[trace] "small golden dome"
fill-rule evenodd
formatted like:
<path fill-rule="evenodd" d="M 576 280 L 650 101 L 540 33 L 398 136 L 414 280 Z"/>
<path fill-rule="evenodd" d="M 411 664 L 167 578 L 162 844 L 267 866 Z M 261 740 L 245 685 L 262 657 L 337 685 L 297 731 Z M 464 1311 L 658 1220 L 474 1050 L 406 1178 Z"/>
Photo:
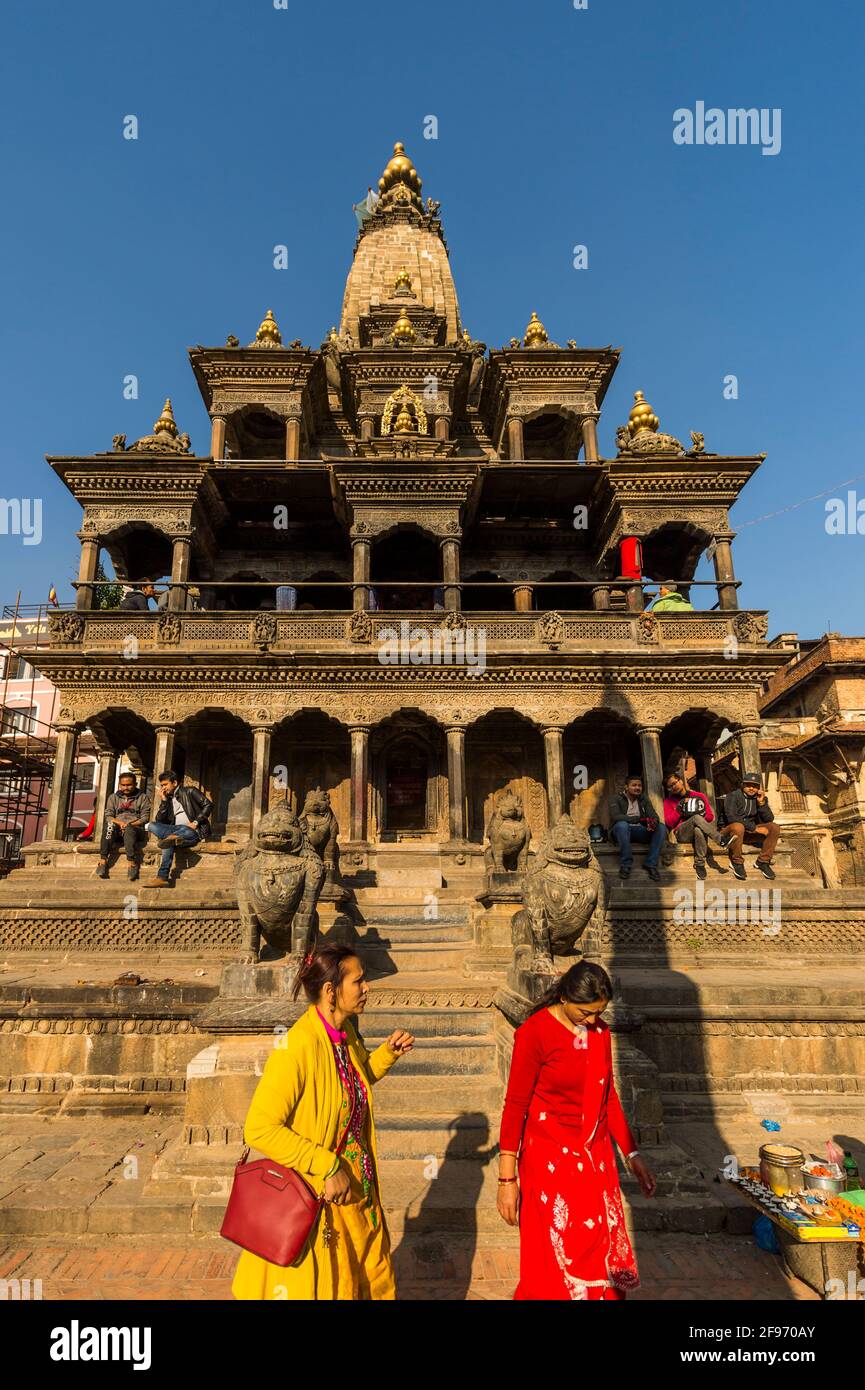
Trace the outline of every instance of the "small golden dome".
<path fill-rule="evenodd" d="M 630 413 L 628 423 L 628 429 L 631 436 L 635 435 L 639 429 L 647 429 L 652 432 L 657 432 L 659 425 L 659 419 L 654 413 L 651 405 L 646 402 L 642 391 L 636 391 L 634 395 L 635 403 Z"/>
<path fill-rule="evenodd" d="M 416 337 L 415 331 L 404 309 L 403 308 L 391 334 L 391 339 L 395 345 L 411 346 L 414 342 Z"/>
<path fill-rule="evenodd" d="M 385 169 L 379 181 L 379 192 L 382 196 L 396 183 L 404 183 L 420 198 L 422 183 L 411 161 L 405 153 L 404 145 L 398 141 L 394 146 L 394 154 Z"/>
<path fill-rule="evenodd" d="M 412 416 L 407 407 L 407 405 L 404 401 L 400 410 L 394 425 L 394 433 L 406 434 L 415 432 L 415 423 Z"/>
<path fill-rule="evenodd" d="M 402 291 L 412 291 L 412 281 L 407 269 L 404 265 L 398 272 L 394 286 L 394 293 L 399 293 Z"/>
<path fill-rule="evenodd" d="M 170 398 L 167 397 L 160 416 L 154 424 L 153 429 L 154 434 L 166 433 L 176 439 L 178 433 L 176 423 L 173 414 Z"/>
<path fill-rule="evenodd" d="M 537 314 L 533 311 L 525 333 L 524 346 L 528 348 L 534 348 L 546 346 L 549 342 L 548 335 L 543 325 L 539 320 Z"/>
<path fill-rule="evenodd" d="M 268 309 L 256 333 L 256 341 L 269 346 L 280 346 L 282 342 L 281 335 L 271 309 Z"/>

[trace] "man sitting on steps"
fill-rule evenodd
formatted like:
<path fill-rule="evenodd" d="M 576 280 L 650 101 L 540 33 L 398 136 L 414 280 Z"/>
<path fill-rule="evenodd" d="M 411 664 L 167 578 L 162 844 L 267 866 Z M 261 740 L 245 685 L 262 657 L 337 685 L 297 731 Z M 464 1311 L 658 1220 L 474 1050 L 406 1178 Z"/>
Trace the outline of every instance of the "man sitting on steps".
<path fill-rule="evenodd" d="M 144 885 L 150 887 L 167 887 L 169 883 L 175 848 L 179 846 L 190 848 L 210 834 L 209 816 L 212 810 L 212 802 L 197 789 L 180 785 L 176 772 L 167 770 L 160 773 L 158 778 L 163 798 L 158 807 L 154 821 L 148 823 L 146 829 L 161 842 L 163 853 L 157 878 Z"/>
<path fill-rule="evenodd" d="M 126 771 L 118 778 L 118 790 L 109 795 L 106 802 L 104 825 L 97 877 L 108 879 L 108 858 L 114 843 L 122 842 L 125 850 L 128 868 L 127 876 L 131 881 L 139 877 L 139 850 L 146 842 L 145 826 L 147 805 L 147 795 L 139 788 L 135 774 Z"/>
<path fill-rule="evenodd" d="M 756 862 L 759 871 L 768 879 L 775 879 L 775 874 L 770 863 L 780 835 L 780 827 L 775 821 L 758 773 L 742 775 L 741 788 L 724 796 L 723 810 L 727 831 L 731 836 L 729 851 L 733 871 L 737 879 L 744 880 L 746 876 L 743 853 L 744 842 L 762 846 Z"/>
<path fill-rule="evenodd" d="M 629 877 L 633 863 L 632 842 L 647 843 L 649 847 L 644 866 L 652 881 L 661 881 L 657 865 L 666 837 L 666 829 L 657 812 L 643 792 L 642 777 L 630 776 L 625 783 L 623 792 L 611 798 L 609 804 L 609 814 L 612 837 L 619 847 L 621 858 L 619 874 L 623 880 Z"/>

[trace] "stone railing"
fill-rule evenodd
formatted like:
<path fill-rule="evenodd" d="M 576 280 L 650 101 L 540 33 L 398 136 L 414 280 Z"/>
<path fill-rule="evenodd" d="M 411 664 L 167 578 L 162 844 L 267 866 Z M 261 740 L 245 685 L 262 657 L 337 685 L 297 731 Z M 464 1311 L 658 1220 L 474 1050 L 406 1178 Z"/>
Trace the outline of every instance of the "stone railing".
<path fill-rule="evenodd" d="M 732 639 L 745 645 L 765 644 L 768 617 L 761 611 L 691 612 L 686 615 L 614 614 L 595 612 L 532 613 L 378 612 L 233 612 L 125 613 L 111 611 L 67 612 L 51 615 L 51 648 L 78 647 L 92 653 L 117 653 L 134 659 L 140 652 L 192 652 L 317 651 L 324 645 L 344 651 L 362 651 L 389 641 L 419 641 L 425 635 L 433 643 L 476 641 L 482 632 L 486 648 L 509 652 L 574 650 L 602 647 L 622 648 L 723 646 Z"/>

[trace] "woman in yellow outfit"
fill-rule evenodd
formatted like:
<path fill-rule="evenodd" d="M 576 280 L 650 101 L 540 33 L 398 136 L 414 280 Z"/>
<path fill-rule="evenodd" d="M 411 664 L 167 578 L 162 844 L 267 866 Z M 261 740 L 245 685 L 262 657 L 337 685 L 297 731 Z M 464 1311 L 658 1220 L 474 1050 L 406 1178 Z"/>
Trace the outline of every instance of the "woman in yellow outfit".
<path fill-rule="evenodd" d="M 311 1003 L 305 1014 L 275 1043 L 253 1097 L 245 1124 L 244 1141 L 266 1157 L 300 1173 L 326 1201 L 303 1257 L 290 1267 L 275 1266 L 246 1250 L 240 1255 L 231 1291 L 238 1300 L 348 1300 L 395 1299 L 396 1293 L 389 1238 L 379 1192 L 371 1088 L 414 1043 L 412 1035 L 398 1030 L 370 1055 L 358 1037 L 350 1016 L 363 1013 L 369 989 L 361 962 L 350 946 L 326 945 L 304 961 L 295 984 L 295 997 L 302 986 Z M 340 1156 L 336 1151 L 344 1133 L 346 1139 Z"/>

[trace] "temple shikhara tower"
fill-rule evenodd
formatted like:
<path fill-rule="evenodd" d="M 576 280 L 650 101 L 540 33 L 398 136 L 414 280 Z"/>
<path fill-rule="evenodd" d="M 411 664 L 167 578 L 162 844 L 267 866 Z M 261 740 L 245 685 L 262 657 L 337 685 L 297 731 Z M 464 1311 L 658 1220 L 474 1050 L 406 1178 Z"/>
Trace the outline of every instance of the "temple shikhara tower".
<path fill-rule="evenodd" d="M 50 1105 L 98 1105 L 117 1090 L 182 1122 L 184 1152 L 170 1178 L 202 1202 L 196 1155 L 224 1143 L 227 1181 L 238 1124 L 197 1103 L 192 1058 L 235 1034 L 215 1005 L 219 966 L 240 959 L 244 944 L 232 890 L 234 858 L 266 811 L 285 800 L 300 814 L 310 791 L 326 791 L 339 825 L 341 899 L 323 904 L 322 927 L 356 932 L 374 980 L 369 1035 L 404 1025 L 419 1034 L 418 1067 L 405 1066 L 381 1104 L 382 1162 L 395 1165 L 386 1193 L 396 1204 L 417 1187 L 416 1154 L 438 1152 L 470 1165 L 495 1137 L 511 1028 L 494 1003 L 510 968 L 512 897 L 495 890 L 485 858 L 486 830 L 500 802 L 519 798 L 533 849 L 565 813 L 579 830 L 608 826 L 608 800 L 635 771 L 660 807 L 664 771 L 686 765 L 694 785 L 714 800 L 713 759 L 720 742 L 733 772 L 760 768 L 761 700 L 790 653 L 768 643 L 767 613 L 739 607 L 729 510 L 764 458 L 713 452 L 723 444 L 665 416 L 661 391 L 628 379 L 634 405 L 626 422 L 601 420 L 620 349 L 550 341 L 541 304 L 513 303 L 514 338 L 500 347 L 482 342 L 483 325 L 463 322 L 439 205 L 425 195 L 411 159 L 399 143 L 362 215 L 345 286 L 323 287 L 320 347 L 295 339 L 290 304 L 257 305 L 221 346 L 194 346 L 189 361 L 211 423 L 206 450 L 195 453 L 168 399 L 149 435 L 82 458 L 51 454 L 48 463 L 82 506 L 77 605 L 51 616 L 50 641 L 31 657 L 60 690 L 59 733 L 47 833 L 0 888 L 3 952 L 112 957 L 119 975 L 129 961 L 172 955 L 175 991 L 126 1003 L 119 992 L 43 1008 L 38 1035 L 16 1012 L 6 1038 L 6 1073 L 27 1078 Z M 658 886 L 640 868 L 622 885 L 611 845 L 596 842 L 609 887 L 607 914 L 582 945 L 617 975 L 622 1002 L 615 1030 L 625 1105 L 664 1178 L 658 1210 L 678 1229 L 720 1229 L 729 1213 L 702 1169 L 736 1151 L 736 1127 L 755 1121 L 749 1094 L 780 1094 L 825 1127 L 865 1101 L 863 1025 L 837 969 L 858 960 L 865 938 L 865 891 L 826 889 L 797 853 L 809 831 L 798 822 L 782 840 L 777 860 L 781 921 L 677 916 L 676 888 L 695 885 L 690 850 L 674 849 Z M 134 768 L 156 797 L 155 773 L 171 766 L 212 801 L 213 838 L 179 859 L 170 893 L 136 885 L 133 912 L 123 871 L 95 880 L 96 846 L 66 839 L 77 740 L 86 729 L 100 755 L 97 823 L 121 766 Z M 97 606 L 101 554 L 129 586 L 149 580 L 168 593 L 162 608 L 130 613 Z M 176 961 L 205 955 L 216 967 L 190 1004 Z M 675 581 L 684 603 L 656 614 L 645 608 L 660 581 Z M 817 1017 L 809 995 L 815 964 L 836 962 Z M 469 1224 L 458 1193 L 446 1223 L 457 1233 Z M 114 1044 L 85 1047 L 97 1020 Z M 733 885 L 724 855 L 711 884 Z M 265 1047 L 250 1020 L 244 1047 Z M 707 555 L 715 577 L 694 578 Z"/>

